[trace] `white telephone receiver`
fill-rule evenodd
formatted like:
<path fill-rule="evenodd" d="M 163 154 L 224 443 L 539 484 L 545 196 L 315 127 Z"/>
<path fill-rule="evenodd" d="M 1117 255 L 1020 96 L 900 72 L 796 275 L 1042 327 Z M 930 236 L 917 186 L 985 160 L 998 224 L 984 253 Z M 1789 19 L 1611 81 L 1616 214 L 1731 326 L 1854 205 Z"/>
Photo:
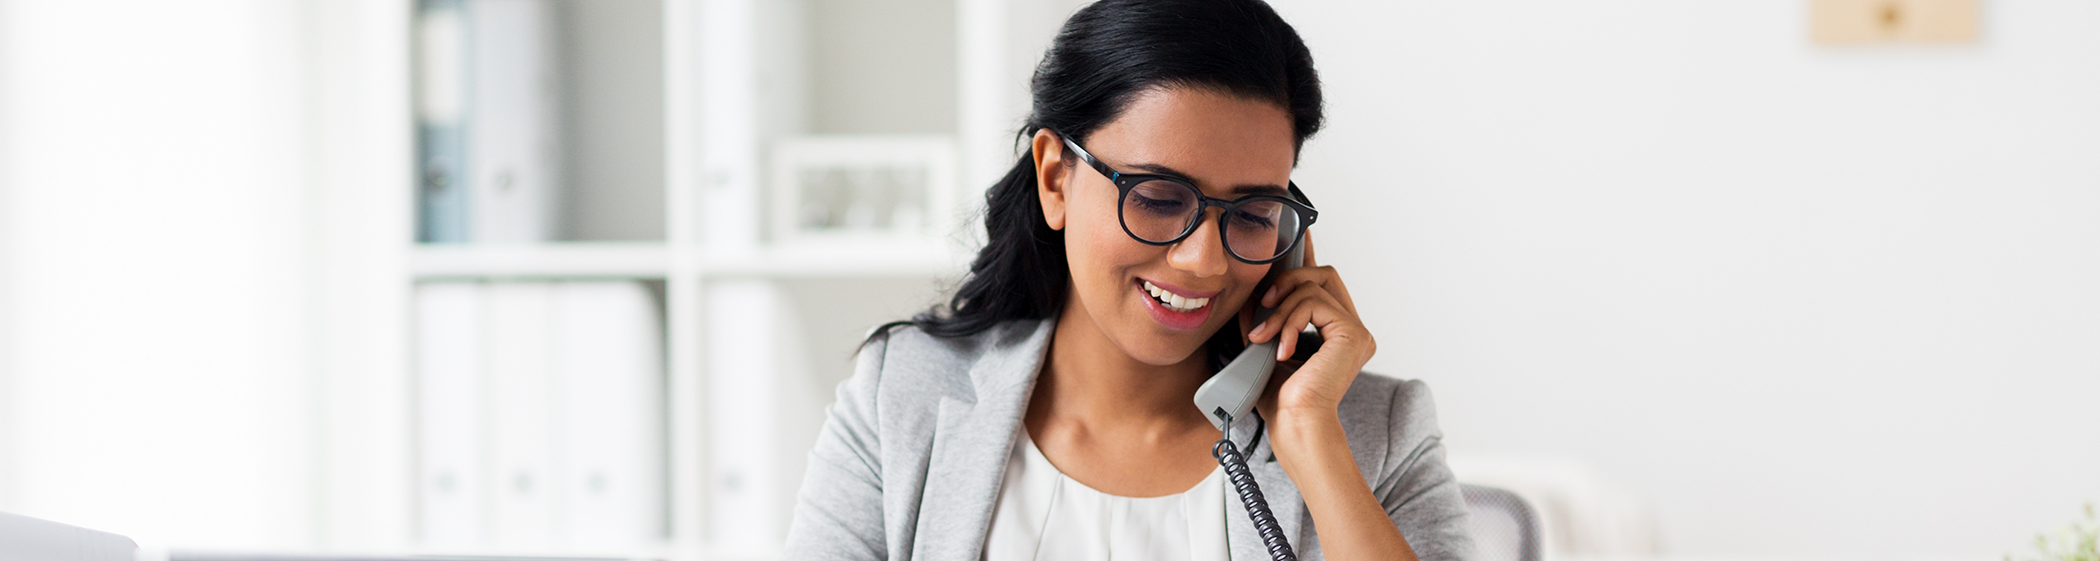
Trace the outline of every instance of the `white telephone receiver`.
<path fill-rule="evenodd" d="M 1295 555 L 1253 477 L 1243 454 L 1257 447 L 1265 421 L 1258 425 L 1244 452 L 1233 441 L 1230 426 L 1233 420 L 1252 414 L 1255 403 L 1265 390 L 1278 362 L 1276 355 L 1281 336 L 1264 343 L 1250 345 L 1212 377 L 1199 387 L 1194 396 L 1194 403 L 1224 435 L 1212 451 L 1247 510 L 1260 538 L 1274 561 L 1296 561 Z M 1254 320 L 1257 325 L 1274 314 L 1275 310 L 1260 305 L 1259 299 L 1284 271 L 1302 266 L 1306 241 L 1293 239 L 1293 245 L 1256 287 Z M 1318 346 L 1318 337 L 1307 333 L 1298 342 L 1298 355 L 1305 355 Z"/>
<path fill-rule="evenodd" d="M 1195 394 L 1194 403 L 1217 428 L 1224 431 L 1230 419 L 1242 418 L 1248 415 L 1265 389 L 1278 361 L 1275 357 L 1281 337 L 1281 333 L 1267 342 L 1250 345 L 1212 377 L 1199 387 Z M 1284 271 L 1302 266 L 1305 243 L 1299 240 L 1254 289 L 1256 310 L 1252 319 L 1258 325 L 1276 312 L 1274 308 L 1260 306 L 1259 299 Z"/>

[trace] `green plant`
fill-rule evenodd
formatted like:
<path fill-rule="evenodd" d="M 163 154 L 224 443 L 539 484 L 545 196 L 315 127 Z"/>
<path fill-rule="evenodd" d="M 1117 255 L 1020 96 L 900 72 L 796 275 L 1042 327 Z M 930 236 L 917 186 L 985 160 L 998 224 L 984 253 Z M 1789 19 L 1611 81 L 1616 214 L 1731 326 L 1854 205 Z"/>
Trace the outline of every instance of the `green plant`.
<path fill-rule="evenodd" d="M 2008 554 L 2004 561 L 2100 561 L 2100 515 L 2096 515 L 2095 506 L 2089 502 L 2084 509 L 2084 518 L 2052 534 L 2044 533 L 2036 536 L 2037 556 L 2016 558 Z"/>

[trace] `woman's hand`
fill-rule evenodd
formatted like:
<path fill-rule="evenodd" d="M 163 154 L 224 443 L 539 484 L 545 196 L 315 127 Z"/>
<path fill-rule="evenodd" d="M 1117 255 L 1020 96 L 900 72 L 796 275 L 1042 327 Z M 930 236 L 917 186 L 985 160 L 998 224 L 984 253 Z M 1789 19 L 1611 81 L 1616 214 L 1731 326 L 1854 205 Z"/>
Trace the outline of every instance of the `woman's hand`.
<path fill-rule="evenodd" d="M 1265 294 L 1259 295 L 1261 305 L 1276 308 L 1276 312 L 1249 332 L 1248 341 L 1259 344 L 1280 336 L 1279 359 L 1293 356 L 1301 332 L 1309 325 L 1315 328 L 1325 341 L 1317 352 L 1293 372 L 1285 363 L 1279 363 L 1278 374 L 1272 381 L 1273 392 L 1265 392 L 1259 406 L 1273 421 L 1281 423 L 1311 414 L 1311 419 L 1335 419 L 1338 404 L 1358 373 L 1376 351 L 1376 342 L 1361 321 L 1345 284 L 1333 267 L 1319 266 L 1315 260 L 1311 237 L 1307 231 L 1304 266 L 1284 272 Z"/>
<path fill-rule="evenodd" d="M 1249 341 L 1257 343 L 1280 337 L 1279 356 L 1288 357 L 1294 352 L 1301 330 L 1312 325 L 1325 340 L 1318 351 L 1294 371 L 1283 361 L 1258 405 L 1269 422 L 1271 450 L 1297 488 L 1320 532 L 1321 544 L 1329 559 L 1416 559 L 1413 550 L 1369 488 L 1354 459 L 1338 415 L 1339 403 L 1377 345 L 1359 318 L 1346 286 L 1333 268 L 1316 265 L 1308 233 L 1305 266 L 1282 273 L 1271 292 L 1261 295 L 1261 304 L 1278 307 L 1276 313 L 1249 332 Z"/>

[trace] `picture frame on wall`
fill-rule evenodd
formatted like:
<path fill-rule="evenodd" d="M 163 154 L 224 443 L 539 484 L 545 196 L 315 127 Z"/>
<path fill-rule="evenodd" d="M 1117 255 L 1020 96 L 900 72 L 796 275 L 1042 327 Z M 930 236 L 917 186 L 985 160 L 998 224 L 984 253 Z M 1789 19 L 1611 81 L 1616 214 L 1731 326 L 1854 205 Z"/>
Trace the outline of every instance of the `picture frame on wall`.
<path fill-rule="evenodd" d="M 769 230 L 774 242 L 784 244 L 874 241 L 878 240 L 919 241 L 947 236 L 956 210 L 956 149 L 951 137 L 934 135 L 797 136 L 776 142 L 771 153 Z"/>

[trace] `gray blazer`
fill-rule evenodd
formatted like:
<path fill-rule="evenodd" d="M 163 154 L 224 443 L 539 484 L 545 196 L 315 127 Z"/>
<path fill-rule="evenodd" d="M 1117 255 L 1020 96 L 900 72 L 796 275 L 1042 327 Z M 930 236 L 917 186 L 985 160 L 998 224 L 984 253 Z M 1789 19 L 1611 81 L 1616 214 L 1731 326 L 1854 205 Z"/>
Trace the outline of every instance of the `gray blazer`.
<path fill-rule="evenodd" d="M 812 452 L 782 559 L 975 561 L 981 558 L 1008 459 L 1053 330 L 1053 321 L 1011 322 L 970 338 L 938 339 L 913 328 L 900 328 L 866 346 L 858 355 L 855 374 L 837 388 L 837 398 Z M 1366 374 L 1356 378 L 1338 408 L 1353 455 L 1372 491 L 1422 560 L 1453 561 L 1469 558 L 1472 548 L 1460 486 L 1448 469 L 1431 399 L 1425 384 Z M 1296 488 L 1277 463 L 1265 440 L 1249 454 L 1252 472 L 1301 560 L 1323 560 L 1311 519 Z M 1234 496 L 1227 500 L 1228 546 L 1233 561 L 1266 561 L 1268 557 L 1241 503 Z M 1252 418 L 1234 425 L 1233 435 L 1252 435 Z"/>

